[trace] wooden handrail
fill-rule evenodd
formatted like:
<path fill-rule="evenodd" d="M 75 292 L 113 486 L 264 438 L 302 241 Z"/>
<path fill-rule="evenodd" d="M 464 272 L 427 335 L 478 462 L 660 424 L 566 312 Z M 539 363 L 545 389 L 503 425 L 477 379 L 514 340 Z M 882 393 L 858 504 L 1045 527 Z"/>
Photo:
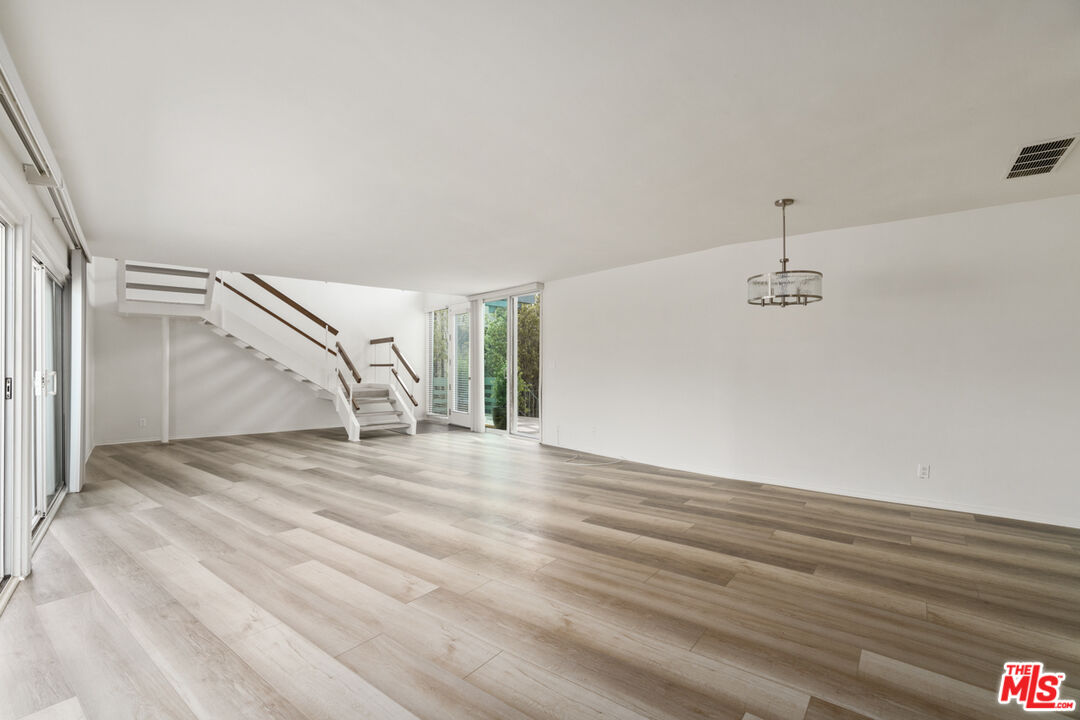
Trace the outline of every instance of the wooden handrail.
<path fill-rule="evenodd" d="M 395 339 L 392 337 L 385 337 L 381 338 L 378 338 L 370 340 L 370 344 L 374 345 L 379 344 L 388 343 L 392 343 Z"/>
<path fill-rule="evenodd" d="M 250 273 L 242 273 L 242 275 L 269 292 L 296 310 L 316 323 L 321 327 L 325 327 L 330 334 L 337 336 L 339 331 L 313 313 L 302 306 L 258 276 Z"/>
<path fill-rule="evenodd" d="M 337 375 L 345 392 L 346 396 L 350 398 L 350 401 L 354 409 L 359 409 L 359 405 L 354 398 L 351 397 L 351 390 L 345 378 L 339 368 L 337 371 Z"/>
<path fill-rule="evenodd" d="M 297 327 L 258 302 L 219 277 L 215 280 L 226 288 L 238 295 L 288 327 L 330 353 L 336 356 L 337 354 L 334 349 L 329 348 L 321 342 Z"/>
<path fill-rule="evenodd" d="M 415 397 L 411 394 L 400 377 L 396 369 L 391 369 L 392 373 L 399 383 L 405 393 L 413 404 L 413 405 L 418 407 L 419 404 Z"/>
<path fill-rule="evenodd" d="M 403 366 L 415 382 L 420 382 L 420 377 L 412 368 L 402 354 L 396 344 L 392 344 L 391 348 L 401 362 Z"/>
<path fill-rule="evenodd" d="M 340 342 L 341 341 L 336 342 L 336 346 L 338 353 L 351 373 L 357 384 L 362 382 L 361 377 L 353 362 Z"/>

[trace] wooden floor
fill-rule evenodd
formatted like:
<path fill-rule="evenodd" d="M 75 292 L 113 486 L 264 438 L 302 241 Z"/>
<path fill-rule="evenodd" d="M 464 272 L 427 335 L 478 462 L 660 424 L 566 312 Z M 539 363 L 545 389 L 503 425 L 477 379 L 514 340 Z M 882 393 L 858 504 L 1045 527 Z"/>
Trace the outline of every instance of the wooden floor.
<path fill-rule="evenodd" d="M 1023 716 L 1016 706 L 998 706 L 995 694 L 1005 660 L 1038 660 L 1068 675 L 1066 698 L 1080 695 L 1080 531 L 743 483 L 627 464 L 583 464 L 571 454 L 500 436 L 452 432 L 380 437 L 351 445 L 333 430 L 99 448 L 92 455 L 87 489 L 66 499 L 34 561 L 35 569 L 0 620 L 0 719 L 242 718 L 590 718 L 986 718 Z"/>

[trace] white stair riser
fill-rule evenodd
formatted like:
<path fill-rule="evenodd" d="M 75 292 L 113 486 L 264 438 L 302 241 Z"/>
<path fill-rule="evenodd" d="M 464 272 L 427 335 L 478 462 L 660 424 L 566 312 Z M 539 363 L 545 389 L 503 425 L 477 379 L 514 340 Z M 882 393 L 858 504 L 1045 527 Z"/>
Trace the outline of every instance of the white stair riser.
<path fill-rule="evenodd" d="M 361 426 L 360 431 L 365 432 L 380 430 L 390 430 L 407 429 L 410 425 L 407 423 L 399 422 L 397 423 L 391 423 L 376 425 Z"/>
<path fill-rule="evenodd" d="M 387 423 L 394 423 L 401 422 L 401 417 L 394 413 L 384 413 L 380 414 L 367 416 L 361 415 L 357 415 L 358 422 L 362 425 L 375 425 Z"/>
<path fill-rule="evenodd" d="M 356 415 L 396 413 L 397 412 L 393 406 L 387 402 L 380 402 L 376 403 L 361 403 L 356 410 Z"/>

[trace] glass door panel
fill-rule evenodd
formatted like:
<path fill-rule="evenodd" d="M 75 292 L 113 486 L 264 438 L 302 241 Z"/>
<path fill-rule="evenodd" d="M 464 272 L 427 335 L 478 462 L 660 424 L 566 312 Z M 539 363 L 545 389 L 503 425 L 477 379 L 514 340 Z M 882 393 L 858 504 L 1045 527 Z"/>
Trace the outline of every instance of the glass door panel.
<path fill-rule="evenodd" d="M 446 308 L 431 313 L 431 327 L 432 331 L 431 342 L 432 353 L 429 377 L 429 414 L 447 417 L 449 410 L 449 387 L 450 349 L 449 312 Z"/>
<path fill-rule="evenodd" d="M 470 355 L 471 337 L 470 311 L 467 305 L 451 309 L 452 318 L 451 339 L 453 376 L 450 421 L 456 424 L 470 426 L 471 359 Z"/>
<path fill-rule="evenodd" d="M 33 406 L 34 482 L 33 505 L 35 521 L 44 517 L 65 482 L 65 432 L 63 375 L 64 355 L 64 331 L 63 290 L 42 265 L 35 261 L 33 267 L 32 326 L 34 402 Z"/>
<path fill-rule="evenodd" d="M 507 430 L 507 406 L 508 336 L 509 331 L 508 316 L 508 300 L 504 299 L 485 301 L 484 306 L 484 372 L 485 424 L 488 429 Z"/>
<path fill-rule="evenodd" d="M 515 390 L 513 399 L 513 412 L 511 416 L 511 432 L 529 437 L 540 438 L 540 326 L 541 300 L 540 293 L 512 297 L 514 348 L 513 379 L 512 386 Z"/>
<path fill-rule="evenodd" d="M 456 313 L 454 318 L 455 326 L 455 379 L 454 408 L 455 412 L 467 413 L 469 409 L 470 373 L 470 362 L 469 313 Z"/>
<path fill-rule="evenodd" d="M 49 278 L 46 294 L 49 298 L 46 302 L 47 326 L 43 331 L 44 346 L 45 399 L 46 452 L 45 483 L 46 506 L 50 506 L 58 493 L 66 484 L 66 454 L 64 364 L 64 322 L 63 289 Z"/>

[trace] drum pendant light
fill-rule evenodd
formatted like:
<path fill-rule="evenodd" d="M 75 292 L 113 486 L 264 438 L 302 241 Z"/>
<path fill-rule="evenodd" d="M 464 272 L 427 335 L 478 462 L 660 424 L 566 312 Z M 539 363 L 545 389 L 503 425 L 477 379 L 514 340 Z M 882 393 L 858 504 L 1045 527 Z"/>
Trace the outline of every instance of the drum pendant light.
<path fill-rule="evenodd" d="M 788 260 L 786 250 L 786 207 L 794 203 L 793 198 L 777 199 L 774 204 L 782 210 L 782 246 L 781 271 L 751 276 L 748 280 L 748 303 L 764 307 L 785 307 L 791 305 L 805 305 L 822 300 L 822 273 L 810 270 L 787 270 Z"/>

